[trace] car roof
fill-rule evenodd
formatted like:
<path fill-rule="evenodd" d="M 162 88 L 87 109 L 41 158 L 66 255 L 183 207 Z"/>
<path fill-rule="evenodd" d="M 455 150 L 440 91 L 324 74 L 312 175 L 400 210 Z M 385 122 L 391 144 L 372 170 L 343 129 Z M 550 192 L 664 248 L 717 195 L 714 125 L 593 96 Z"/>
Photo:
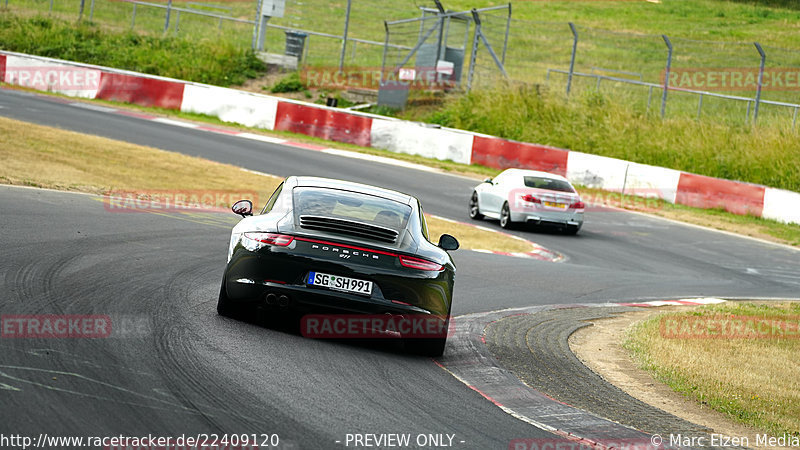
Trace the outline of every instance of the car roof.
<path fill-rule="evenodd" d="M 503 174 L 507 174 L 515 176 L 532 176 L 548 178 L 569 182 L 566 178 L 560 175 L 555 174 L 547 172 L 539 171 L 524 169 L 520 169 L 512 168 L 504 171 Z"/>
<path fill-rule="evenodd" d="M 370 185 L 341 180 L 318 177 L 299 176 L 295 178 L 297 187 L 315 187 L 344 190 L 353 192 L 357 192 L 380 197 L 406 204 L 412 204 L 414 197 L 400 192 Z"/>

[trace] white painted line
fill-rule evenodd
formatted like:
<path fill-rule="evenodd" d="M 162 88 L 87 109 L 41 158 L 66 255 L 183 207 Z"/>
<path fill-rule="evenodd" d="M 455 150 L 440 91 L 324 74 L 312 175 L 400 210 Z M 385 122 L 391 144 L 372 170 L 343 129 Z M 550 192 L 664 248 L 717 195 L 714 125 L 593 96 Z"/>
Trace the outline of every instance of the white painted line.
<path fill-rule="evenodd" d="M 671 219 L 653 214 L 616 207 L 608 205 L 603 205 L 604 207 L 626 213 L 638 215 L 649 218 L 669 222 L 675 224 L 718 233 L 733 237 L 736 237 L 746 239 L 768 245 L 800 252 L 800 248 L 790 246 L 785 244 L 774 242 L 759 238 L 740 234 L 696 224 Z"/>
<path fill-rule="evenodd" d="M 152 119 L 152 121 L 169 125 L 187 128 L 198 128 L 200 125 L 192 123 L 181 121 L 174 120 L 166 118 L 155 118 L 157 119 Z"/>
<path fill-rule="evenodd" d="M 440 172 L 439 170 L 431 167 L 391 158 L 368 154 L 330 148 L 321 150 L 321 152 L 334 155 L 375 162 L 423 171 L 430 172 Z"/>
<path fill-rule="evenodd" d="M 77 102 L 69 103 L 70 106 L 77 107 L 85 109 L 90 110 L 109 113 L 117 111 L 116 108 L 107 107 L 93 104 L 89 103 Z"/>
<path fill-rule="evenodd" d="M 278 144 L 282 144 L 288 141 L 285 139 L 277 138 L 258 134 L 250 133 L 240 133 L 236 136 L 243 138 L 258 141 L 269 143 Z"/>
<path fill-rule="evenodd" d="M 261 172 L 243 168 L 241 168 L 242 171 L 262 176 L 274 178 L 280 178 L 278 176 Z"/>

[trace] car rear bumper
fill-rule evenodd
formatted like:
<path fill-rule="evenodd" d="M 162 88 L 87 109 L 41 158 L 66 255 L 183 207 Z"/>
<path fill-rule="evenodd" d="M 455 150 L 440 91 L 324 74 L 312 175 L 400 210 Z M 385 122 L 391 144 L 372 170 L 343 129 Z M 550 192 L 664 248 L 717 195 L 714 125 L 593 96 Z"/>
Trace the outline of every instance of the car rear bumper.
<path fill-rule="evenodd" d="M 409 313 L 445 316 L 449 314 L 452 297 L 453 271 L 446 269 L 438 272 L 413 270 L 401 267 L 373 266 L 369 258 L 362 264 L 351 262 L 347 264 L 320 257 L 312 257 L 307 254 L 293 254 L 291 249 L 263 249 L 252 251 L 238 246 L 225 270 L 224 280 L 228 298 L 234 302 L 247 302 L 284 308 L 302 312 L 334 312 L 376 314 L 405 314 Z M 371 295 L 363 295 L 306 284 L 311 271 L 373 282 Z"/>
<path fill-rule="evenodd" d="M 536 224 L 549 224 L 562 226 L 581 227 L 584 220 L 584 213 L 571 211 L 562 212 L 558 211 L 554 212 L 546 211 L 535 211 L 533 212 L 511 212 L 511 220 L 514 222 L 524 222 Z"/>

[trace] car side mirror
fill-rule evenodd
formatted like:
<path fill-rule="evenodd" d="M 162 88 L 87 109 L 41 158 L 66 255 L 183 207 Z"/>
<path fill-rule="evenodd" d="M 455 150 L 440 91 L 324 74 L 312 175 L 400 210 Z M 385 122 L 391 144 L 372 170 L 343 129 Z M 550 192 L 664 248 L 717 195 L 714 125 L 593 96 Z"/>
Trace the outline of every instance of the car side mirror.
<path fill-rule="evenodd" d="M 494 180 L 490 177 L 491 178 L 486 178 L 482 181 L 485 183 L 494 184 L 493 181 Z"/>
<path fill-rule="evenodd" d="M 253 203 L 249 200 L 239 200 L 233 204 L 231 208 L 234 213 L 243 216 L 241 217 L 251 216 L 253 215 L 252 211 Z"/>
<path fill-rule="evenodd" d="M 448 251 L 457 250 L 459 247 L 459 243 L 456 238 L 448 234 L 442 234 L 439 239 L 438 246 L 443 249 Z"/>

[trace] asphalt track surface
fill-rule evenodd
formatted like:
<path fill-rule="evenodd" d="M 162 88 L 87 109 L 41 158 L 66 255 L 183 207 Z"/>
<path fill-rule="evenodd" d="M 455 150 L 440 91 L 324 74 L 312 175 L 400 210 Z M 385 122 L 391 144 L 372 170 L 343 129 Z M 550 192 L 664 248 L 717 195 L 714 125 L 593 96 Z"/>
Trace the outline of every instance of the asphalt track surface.
<path fill-rule="evenodd" d="M 293 333 L 216 316 L 215 307 L 230 229 L 236 217 L 222 214 L 109 213 L 95 196 L 0 186 L 0 314 L 104 314 L 111 317 L 116 329 L 108 339 L 0 339 L 0 434 L 102 436 L 153 434 L 163 436 L 205 433 L 278 433 L 284 448 L 342 448 L 347 433 L 455 433 L 454 448 L 507 448 L 512 439 L 553 436 L 504 413 L 426 358 L 408 355 L 395 343 L 350 343 L 305 339 Z M 800 287 L 800 251 L 634 214 L 600 209 L 590 214 L 579 236 L 521 230 L 513 232 L 567 256 L 567 262 L 556 263 L 463 251 L 453 253 L 458 269 L 453 315 L 523 306 L 710 296 L 733 297 L 796 297 Z M 0 89 L 0 115 L 198 156 L 280 176 L 315 175 L 375 184 L 419 196 L 428 213 L 466 221 L 466 202 L 475 181 L 454 176 L 435 174 L 174 126 L 88 109 L 17 91 Z"/>

